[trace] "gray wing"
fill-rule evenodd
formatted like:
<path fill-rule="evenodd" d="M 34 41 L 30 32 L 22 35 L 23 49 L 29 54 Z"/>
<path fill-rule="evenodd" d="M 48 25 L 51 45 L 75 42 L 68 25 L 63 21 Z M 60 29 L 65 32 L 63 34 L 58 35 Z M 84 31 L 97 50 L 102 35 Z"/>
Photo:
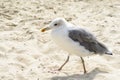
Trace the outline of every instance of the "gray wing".
<path fill-rule="evenodd" d="M 96 39 L 92 34 L 88 32 L 83 29 L 78 29 L 80 30 L 70 30 L 69 33 L 69 37 L 73 40 L 77 42 L 79 42 L 80 46 L 81 45 L 91 52 L 98 53 L 102 54 L 105 53 L 109 52 L 105 45 L 104 45 L 96 40 Z"/>

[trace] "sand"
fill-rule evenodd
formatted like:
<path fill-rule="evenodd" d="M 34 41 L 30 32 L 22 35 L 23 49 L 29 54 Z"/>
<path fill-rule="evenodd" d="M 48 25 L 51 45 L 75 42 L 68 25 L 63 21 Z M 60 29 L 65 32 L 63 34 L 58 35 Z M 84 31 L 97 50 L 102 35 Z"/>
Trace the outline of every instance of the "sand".
<path fill-rule="evenodd" d="M 120 0 L 0 0 L 0 80 L 120 80 Z M 63 69 L 62 71 L 55 71 L 61 66 L 59 65 L 63 64 L 68 54 L 68 53 L 60 49 L 52 40 L 50 36 L 50 31 L 44 33 L 40 32 L 40 28 L 47 26 L 50 21 L 58 17 L 63 17 L 73 24 L 78 25 L 87 29 L 93 33 L 97 38 L 99 40 L 105 44 L 106 44 L 109 49 L 113 52 L 113 56 L 105 55 L 101 56 L 97 55 L 96 56 L 84 57 L 88 73 L 87 74 L 83 74 L 83 70 L 81 62 L 79 56 L 71 55 L 70 61 L 68 63 Z"/>

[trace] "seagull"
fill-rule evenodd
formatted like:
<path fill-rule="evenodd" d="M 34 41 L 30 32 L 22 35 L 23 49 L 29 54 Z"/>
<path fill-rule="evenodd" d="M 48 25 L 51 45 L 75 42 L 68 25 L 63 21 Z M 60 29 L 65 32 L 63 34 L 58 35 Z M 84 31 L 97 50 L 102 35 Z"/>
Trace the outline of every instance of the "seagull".
<path fill-rule="evenodd" d="M 60 71 L 65 65 L 69 60 L 70 55 L 74 54 L 75 55 L 79 56 L 81 58 L 82 64 L 84 71 L 84 73 L 88 72 L 86 70 L 85 63 L 83 57 L 92 55 L 97 54 L 101 55 L 104 54 L 112 55 L 112 52 L 109 50 L 108 49 L 106 46 L 98 41 L 95 36 L 88 31 L 80 27 L 74 25 L 68 22 L 63 18 L 57 18 L 53 20 L 53 22 L 52 20 L 48 26 L 41 29 L 41 32 L 44 32 L 48 30 L 52 30 L 51 32 L 51 36 L 54 42 L 63 49 L 63 50 L 68 52 L 69 54 L 65 62 L 61 66 L 58 70 Z"/>

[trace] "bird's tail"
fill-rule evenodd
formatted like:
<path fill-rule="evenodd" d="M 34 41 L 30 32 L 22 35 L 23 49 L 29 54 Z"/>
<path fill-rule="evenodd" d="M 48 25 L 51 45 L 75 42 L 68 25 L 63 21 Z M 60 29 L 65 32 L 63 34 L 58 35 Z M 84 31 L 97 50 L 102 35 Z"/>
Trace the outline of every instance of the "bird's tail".
<path fill-rule="evenodd" d="M 107 55 L 112 55 L 112 52 L 108 50 L 106 46 L 103 44 L 99 42 L 98 43 L 99 45 L 101 49 L 100 49 L 102 53 L 109 54 Z"/>
<path fill-rule="evenodd" d="M 104 54 L 113 55 L 112 52 L 109 51 Z"/>

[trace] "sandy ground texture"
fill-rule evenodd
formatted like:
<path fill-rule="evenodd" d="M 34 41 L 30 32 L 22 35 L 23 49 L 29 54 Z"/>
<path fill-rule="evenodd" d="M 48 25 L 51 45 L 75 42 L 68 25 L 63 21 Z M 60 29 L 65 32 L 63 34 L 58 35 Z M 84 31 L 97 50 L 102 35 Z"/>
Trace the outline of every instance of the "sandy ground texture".
<path fill-rule="evenodd" d="M 120 0 L 0 0 L 0 80 L 120 80 Z M 83 74 L 83 70 L 81 62 L 79 56 L 72 55 L 68 64 L 64 67 L 62 71 L 55 71 L 61 66 L 59 65 L 63 64 L 68 54 L 68 53 L 60 49 L 52 40 L 50 36 L 50 31 L 43 33 L 39 32 L 41 28 L 47 26 L 49 22 L 53 19 L 59 17 L 63 17 L 65 18 L 70 22 L 76 25 L 82 26 L 92 32 L 98 39 L 99 40 L 105 44 L 113 51 L 113 55 L 111 56 L 103 55 L 105 56 L 99 56 L 99 55 L 87 57 L 84 58 L 88 73 L 87 74 Z"/>

